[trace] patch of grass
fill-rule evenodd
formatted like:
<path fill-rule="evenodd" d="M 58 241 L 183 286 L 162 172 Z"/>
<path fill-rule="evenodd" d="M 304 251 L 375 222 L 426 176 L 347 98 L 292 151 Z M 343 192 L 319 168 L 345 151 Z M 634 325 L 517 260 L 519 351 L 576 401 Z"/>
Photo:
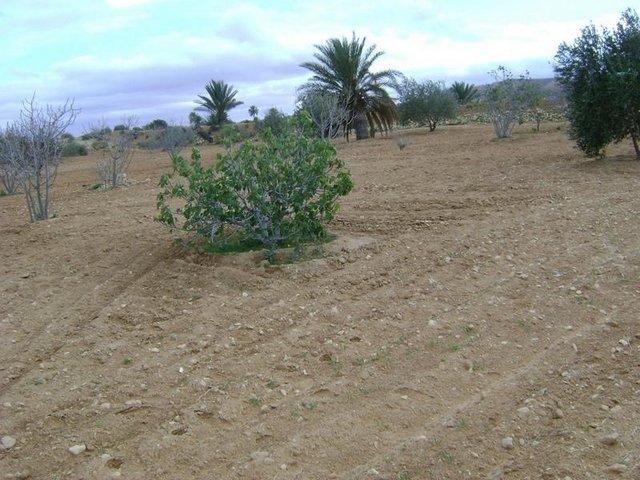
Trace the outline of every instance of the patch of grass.
<path fill-rule="evenodd" d="M 95 191 L 101 189 L 104 185 L 101 183 L 96 183 L 92 184 L 87 188 L 91 191 Z"/>
<path fill-rule="evenodd" d="M 336 359 L 332 357 L 330 360 L 330 364 L 333 371 L 334 376 L 338 377 L 342 375 L 342 364 Z"/>
<path fill-rule="evenodd" d="M 471 335 L 474 333 L 475 329 L 473 325 L 469 324 L 466 324 L 463 329 L 465 334 L 470 335 Z"/>
<path fill-rule="evenodd" d="M 456 352 L 460 350 L 461 346 L 459 343 L 455 342 L 452 342 L 447 345 L 447 349 L 451 352 Z"/>
<path fill-rule="evenodd" d="M 34 385 L 41 385 L 45 383 L 44 379 L 37 377 L 38 378 L 33 378 L 31 382 Z"/>
<path fill-rule="evenodd" d="M 272 379 L 269 379 L 266 385 L 267 387 L 268 388 L 272 390 L 275 389 L 281 385 L 276 381 Z"/>
<path fill-rule="evenodd" d="M 401 471 L 398 476 L 398 480 L 411 480 L 411 478 L 408 472 L 404 471 Z"/>
<path fill-rule="evenodd" d="M 253 397 L 251 397 L 248 401 L 249 404 L 255 407 L 259 407 L 261 406 L 263 402 L 262 398 L 255 396 Z"/>
<path fill-rule="evenodd" d="M 390 364 L 390 355 L 388 351 L 384 349 L 381 349 L 374 352 L 368 357 L 357 357 L 353 360 L 353 364 L 357 366 L 363 366 L 368 363 L 381 362 L 387 368 Z"/>
<path fill-rule="evenodd" d="M 123 365 L 126 366 L 130 366 L 132 364 L 133 360 L 131 358 L 127 357 L 123 359 Z"/>
<path fill-rule="evenodd" d="M 455 465 L 456 461 L 456 460 L 455 456 L 451 453 L 447 451 L 441 451 L 438 456 L 440 460 L 441 460 L 450 465 Z"/>
<path fill-rule="evenodd" d="M 317 408 L 317 402 L 309 400 L 303 400 L 301 403 L 301 404 L 306 410 L 311 411 L 315 411 Z"/>

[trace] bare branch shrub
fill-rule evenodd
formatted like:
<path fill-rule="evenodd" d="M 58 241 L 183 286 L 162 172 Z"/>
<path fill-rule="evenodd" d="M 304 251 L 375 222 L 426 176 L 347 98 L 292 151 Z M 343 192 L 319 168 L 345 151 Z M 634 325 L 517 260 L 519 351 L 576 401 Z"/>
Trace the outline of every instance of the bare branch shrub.
<path fill-rule="evenodd" d="M 321 138 L 335 138 L 345 131 L 348 125 L 350 125 L 353 119 L 353 113 L 349 107 L 351 98 L 342 98 L 336 94 L 312 85 L 307 86 L 303 86 L 299 94 L 298 101 L 302 109 L 306 110 L 309 114 L 316 127 Z"/>
<path fill-rule="evenodd" d="M 15 166 L 11 161 L 11 150 L 4 133 L 0 133 L 0 183 L 4 188 L 4 192 L 7 194 L 16 194 L 18 187 L 18 173 L 15 168 Z"/>
<path fill-rule="evenodd" d="M 67 100 L 64 105 L 56 107 L 48 105 L 41 107 L 35 102 L 35 95 L 29 100 L 25 100 L 18 119 L 7 125 L 1 141 L 3 171 L 7 178 L 12 177 L 9 181 L 19 185 L 24 193 L 30 220 L 32 222 L 49 218 L 50 204 L 50 194 L 60 160 L 62 144 L 61 139 L 66 130 L 75 120 L 80 110 L 74 108 L 73 100 Z"/>
<path fill-rule="evenodd" d="M 94 149 L 102 154 L 97 163 L 96 168 L 99 178 L 106 187 L 118 188 L 126 179 L 126 171 L 130 165 L 133 153 L 135 134 L 133 129 L 134 121 L 132 117 L 124 118 L 122 124 L 126 128 L 113 131 L 107 127 L 104 122 L 98 125 L 93 125 L 90 129 L 91 138 L 95 139 L 92 145 Z"/>
<path fill-rule="evenodd" d="M 175 125 L 168 125 L 167 127 L 157 131 L 154 137 L 151 141 L 152 148 L 159 148 L 168 153 L 171 158 L 179 154 L 181 150 L 195 143 L 196 139 L 196 133 L 192 128 Z"/>

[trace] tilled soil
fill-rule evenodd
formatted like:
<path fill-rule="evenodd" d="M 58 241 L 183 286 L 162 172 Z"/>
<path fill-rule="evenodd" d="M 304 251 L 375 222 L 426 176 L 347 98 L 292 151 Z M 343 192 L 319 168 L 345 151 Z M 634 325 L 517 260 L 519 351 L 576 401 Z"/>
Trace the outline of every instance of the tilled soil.
<path fill-rule="evenodd" d="M 607 161 L 586 160 L 567 139 L 564 124 L 547 124 L 536 134 L 525 124 L 511 139 L 496 141 L 489 126 L 451 126 L 404 132 L 409 145 L 401 151 L 391 137 L 337 145 L 357 184 L 330 228 L 338 239 L 324 246 L 308 248 L 304 259 L 284 265 L 266 266 L 261 252 L 203 256 L 173 248 L 171 234 L 153 220 L 158 177 L 170 167 L 167 154 L 138 151 L 128 175 L 130 184 L 117 190 L 93 191 L 95 156 L 67 159 L 61 166 L 54 190 L 55 219 L 29 225 L 21 196 L 0 196 L 0 437 L 0 478 L 93 479 L 412 479 L 640 479 L 640 199 L 640 166 L 625 143 L 612 148 Z M 213 159 L 217 148 L 204 147 L 204 158 Z"/>

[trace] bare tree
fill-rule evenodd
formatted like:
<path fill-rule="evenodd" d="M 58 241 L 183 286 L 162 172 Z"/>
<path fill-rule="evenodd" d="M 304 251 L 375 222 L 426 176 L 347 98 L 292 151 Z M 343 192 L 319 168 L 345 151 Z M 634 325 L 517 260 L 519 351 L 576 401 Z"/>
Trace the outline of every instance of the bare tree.
<path fill-rule="evenodd" d="M 97 125 L 92 125 L 89 132 L 94 139 L 93 148 L 102 154 L 97 163 L 96 169 L 100 179 L 106 187 L 118 188 L 126 179 L 126 171 L 130 165 L 133 153 L 135 134 L 133 127 L 136 120 L 132 117 L 125 117 L 121 123 L 126 128 L 113 131 L 107 127 L 104 121 Z"/>
<path fill-rule="evenodd" d="M 35 102 L 35 95 L 29 100 L 24 100 L 22 109 L 17 120 L 7 125 L 2 142 L 2 163 L 8 165 L 4 171 L 9 171 L 14 180 L 21 188 L 24 193 L 31 222 L 48 219 L 50 207 L 50 194 L 60 160 L 61 146 L 61 139 L 66 130 L 75 120 L 79 112 L 72 100 L 67 100 L 64 105 L 56 107 L 48 105 L 41 107 Z"/>
<path fill-rule="evenodd" d="M 10 158 L 11 150 L 4 133 L 0 133 L 0 183 L 4 188 L 5 192 L 8 194 L 13 194 L 17 192 L 18 186 L 18 174 Z"/>
<path fill-rule="evenodd" d="M 353 113 L 349 106 L 350 98 L 342 98 L 336 94 L 323 89 L 310 85 L 301 88 L 298 98 L 301 107 L 307 111 L 318 128 L 319 135 L 323 138 L 335 138 L 346 130 L 353 120 Z"/>
<path fill-rule="evenodd" d="M 151 145 L 155 148 L 159 148 L 168 153 L 171 158 L 180 153 L 182 149 L 194 143 L 196 138 L 196 133 L 192 128 L 176 125 L 168 125 L 166 128 L 159 130 L 151 141 Z"/>

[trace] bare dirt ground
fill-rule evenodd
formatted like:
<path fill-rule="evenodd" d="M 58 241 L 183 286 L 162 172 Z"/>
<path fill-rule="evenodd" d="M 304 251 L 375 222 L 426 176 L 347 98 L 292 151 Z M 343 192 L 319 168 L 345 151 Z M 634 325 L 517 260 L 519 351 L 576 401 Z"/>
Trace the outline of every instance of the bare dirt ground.
<path fill-rule="evenodd" d="M 454 126 L 406 133 L 410 144 L 401 152 L 390 137 L 338 145 L 357 184 L 330 229 L 339 237 L 309 260 L 265 268 L 258 252 L 205 256 L 176 251 L 168 231 L 153 221 L 158 178 L 169 166 L 167 154 L 139 152 L 129 172 L 130 186 L 111 191 L 92 191 L 95 157 L 68 159 L 61 167 L 54 194 L 56 219 L 29 225 L 21 196 L 0 198 L 0 432 L 0 478 L 67 479 L 387 479 L 640 479 L 640 163 L 631 159 L 629 144 L 612 147 L 608 161 L 585 160 L 566 138 L 565 125 L 547 124 L 539 134 L 525 126 L 509 140 L 495 141 L 490 126 Z M 206 147 L 204 156 L 212 159 L 215 148 Z"/>

